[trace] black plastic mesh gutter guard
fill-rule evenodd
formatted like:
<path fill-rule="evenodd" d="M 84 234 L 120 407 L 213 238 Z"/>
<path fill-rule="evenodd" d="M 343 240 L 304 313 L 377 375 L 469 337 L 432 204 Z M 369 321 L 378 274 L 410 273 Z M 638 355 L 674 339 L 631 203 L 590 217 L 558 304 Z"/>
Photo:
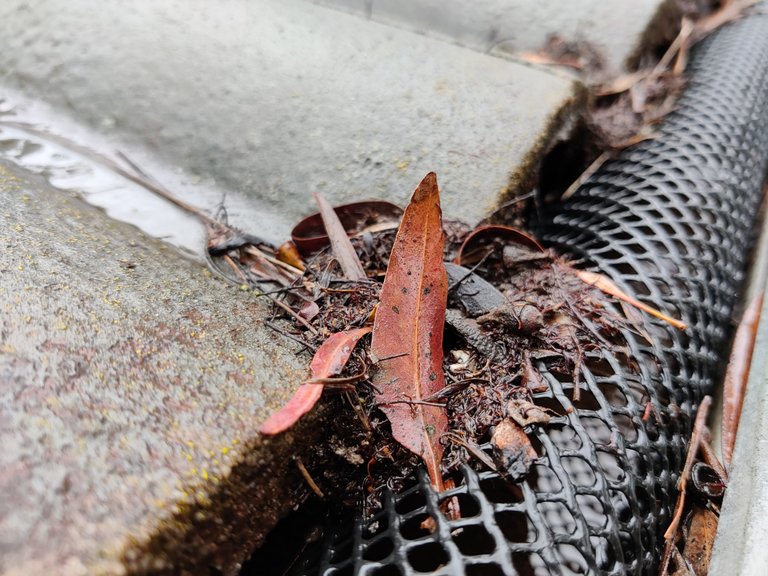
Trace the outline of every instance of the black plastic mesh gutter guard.
<path fill-rule="evenodd" d="M 625 290 L 690 324 L 685 332 L 654 322 L 653 345 L 633 334 L 625 334 L 629 352 L 602 350 L 599 358 L 587 358 L 583 376 L 588 387 L 579 403 L 571 401 L 572 384 L 544 372 L 552 390 L 534 397 L 564 414 L 562 425 L 536 429 L 540 458 L 525 481 L 512 487 L 493 472 L 476 472 L 465 465 L 463 485 L 438 496 L 423 475 L 414 487 L 389 497 L 384 509 L 369 520 L 359 520 L 327 538 L 319 567 L 302 569 L 311 574 L 408 575 L 417 573 L 483 575 L 542 574 L 655 574 L 662 545 L 661 533 L 668 521 L 696 405 L 720 377 L 738 297 L 741 290 L 768 159 L 768 15 L 755 15 L 723 28 L 697 48 L 689 69 L 691 81 L 676 111 L 668 116 L 657 138 L 636 145 L 602 167 L 569 200 L 551 210 L 539 228 L 540 238 L 613 279 Z M 449 522 L 437 505 L 451 494 L 459 497 L 463 518 Z M 438 520 L 433 535 L 418 527 L 427 514 Z M 649 401 L 654 408 L 654 418 L 642 419 Z"/>

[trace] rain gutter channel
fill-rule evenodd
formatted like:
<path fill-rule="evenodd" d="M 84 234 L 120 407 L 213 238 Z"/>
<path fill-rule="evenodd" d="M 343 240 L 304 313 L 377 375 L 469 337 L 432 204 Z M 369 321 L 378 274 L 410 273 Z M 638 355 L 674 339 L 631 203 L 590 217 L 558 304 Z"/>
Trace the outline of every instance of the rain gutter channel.
<path fill-rule="evenodd" d="M 768 298 L 762 308 L 739 426 L 729 480 L 719 520 L 718 529 L 708 574 L 712 576 L 729 576 L 733 574 L 762 574 L 768 564 L 768 548 L 765 544 L 768 540 Z M 746 298 L 747 303 L 765 290 L 768 283 L 768 223 L 763 212 L 761 239 L 757 248 L 752 268 L 752 276 Z M 719 444 L 719 421 L 713 428 L 713 443 Z"/>
<path fill-rule="evenodd" d="M 631 335 L 625 336 L 637 369 L 622 360 L 618 351 L 604 350 L 613 373 L 587 375 L 587 389 L 599 407 L 575 406 L 565 424 L 582 443 L 577 449 L 561 437 L 537 430 L 546 455 L 539 463 L 562 482 L 559 490 L 543 485 L 541 476 L 520 485 L 521 495 L 500 497 L 493 473 L 463 469 L 464 484 L 437 496 L 423 475 L 416 486 L 390 498 L 381 512 L 365 522 L 376 527 L 330 536 L 319 566 L 307 566 L 301 574 L 570 574 L 655 575 L 664 542 L 661 535 L 671 519 L 677 481 L 684 460 L 696 410 L 703 397 L 720 387 L 735 319 L 742 307 L 751 250 L 768 167 L 768 14 L 759 12 L 720 29 L 695 49 L 689 70 L 691 83 L 655 138 L 629 148 L 589 178 L 569 200 L 547 209 L 537 233 L 549 245 L 612 278 L 623 290 L 689 323 L 685 333 L 653 321 L 653 342 L 646 344 Z M 768 560 L 765 538 L 768 534 L 768 400 L 768 312 L 763 317 L 724 516 L 711 574 L 762 573 Z M 438 512 L 437 503 L 453 495 L 475 503 L 476 512 L 458 521 L 447 520 Z M 436 518 L 438 529 L 431 535 L 413 534 L 402 528 L 427 514 Z M 588 466 L 598 480 L 586 486 L 564 466 L 575 458 Z M 470 530 L 489 543 L 484 549 L 468 550 L 458 544 L 461 530 Z M 548 378 L 556 400 L 566 406 L 573 384 Z M 602 429 L 620 433 L 618 444 L 608 446 L 600 435 Z M 647 420 L 641 416 L 650 403 L 658 415 Z M 765 256 L 756 257 L 757 268 L 765 267 Z M 605 390 L 620 390 L 622 402 Z M 511 524 L 501 518 L 516 515 Z"/>

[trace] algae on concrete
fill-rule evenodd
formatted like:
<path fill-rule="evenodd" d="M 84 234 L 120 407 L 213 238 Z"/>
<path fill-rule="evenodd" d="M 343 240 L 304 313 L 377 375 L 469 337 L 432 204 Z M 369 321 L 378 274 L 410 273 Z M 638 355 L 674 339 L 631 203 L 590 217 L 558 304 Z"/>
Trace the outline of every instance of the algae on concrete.
<path fill-rule="evenodd" d="M 177 573 L 204 565 L 230 575 L 281 515 L 298 502 L 300 480 L 289 455 L 302 450 L 319 434 L 308 417 L 299 429 L 304 442 L 296 443 L 291 433 L 267 443 L 258 438 L 257 427 L 275 407 L 286 400 L 306 374 L 307 359 L 296 355 L 296 346 L 262 324 L 269 311 L 264 301 L 213 278 L 205 269 L 131 227 L 114 221 L 72 196 L 49 188 L 43 181 L 0 162 L 0 446 L 0 572 L 7 575 L 54 574 L 64 576 L 135 573 Z"/>

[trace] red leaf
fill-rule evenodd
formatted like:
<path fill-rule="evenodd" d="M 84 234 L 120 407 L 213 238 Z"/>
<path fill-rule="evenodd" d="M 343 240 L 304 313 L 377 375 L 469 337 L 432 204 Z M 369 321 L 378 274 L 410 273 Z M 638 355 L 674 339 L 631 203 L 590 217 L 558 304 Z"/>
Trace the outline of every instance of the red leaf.
<path fill-rule="evenodd" d="M 316 352 L 310 364 L 312 379 L 327 378 L 339 373 L 345 366 L 355 346 L 360 338 L 371 331 L 370 327 L 365 327 L 336 333 L 327 338 Z M 313 408 L 323 391 L 323 383 L 304 383 L 297 390 L 293 397 L 280 409 L 264 422 L 260 428 L 261 433 L 267 435 L 273 435 L 281 432 L 289 428 L 303 415 Z"/>
<path fill-rule="evenodd" d="M 443 348 L 442 344 L 448 284 L 443 258 L 444 235 L 442 229 L 438 187 L 435 174 L 430 172 L 418 186 L 404 215 L 392 250 L 373 329 L 371 349 L 374 356 L 381 359 L 373 380 L 377 402 L 390 421 L 394 438 L 424 460 L 432 482 L 439 491 L 444 490 L 440 466 L 443 450 L 439 440 L 448 425 L 445 409 L 422 402 L 446 386 L 442 368 Z"/>
<path fill-rule="evenodd" d="M 341 268 L 346 279 L 354 281 L 363 280 L 367 278 L 361 263 L 336 213 L 324 197 L 314 192 L 313 196 L 319 208 L 326 232 L 330 241 L 333 253 Z"/>

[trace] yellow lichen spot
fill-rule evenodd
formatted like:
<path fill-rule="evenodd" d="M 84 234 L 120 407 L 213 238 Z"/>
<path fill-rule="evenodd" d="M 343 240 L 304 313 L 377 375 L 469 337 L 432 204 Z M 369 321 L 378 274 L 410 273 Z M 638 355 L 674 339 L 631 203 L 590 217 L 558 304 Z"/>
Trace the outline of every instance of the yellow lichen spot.
<path fill-rule="evenodd" d="M 396 164 L 397 169 L 403 171 L 404 171 L 408 168 L 410 164 L 410 160 L 402 160 Z"/>
<path fill-rule="evenodd" d="M 229 447 L 222 447 L 221 450 L 220 450 L 223 455 L 227 455 L 229 453 L 230 449 Z"/>
<path fill-rule="evenodd" d="M 203 469 L 202 472 L 202 476 L 203 480 L 207 481 L 209 480 L 209 476 L 207 470 L 208 469 Z"/>

